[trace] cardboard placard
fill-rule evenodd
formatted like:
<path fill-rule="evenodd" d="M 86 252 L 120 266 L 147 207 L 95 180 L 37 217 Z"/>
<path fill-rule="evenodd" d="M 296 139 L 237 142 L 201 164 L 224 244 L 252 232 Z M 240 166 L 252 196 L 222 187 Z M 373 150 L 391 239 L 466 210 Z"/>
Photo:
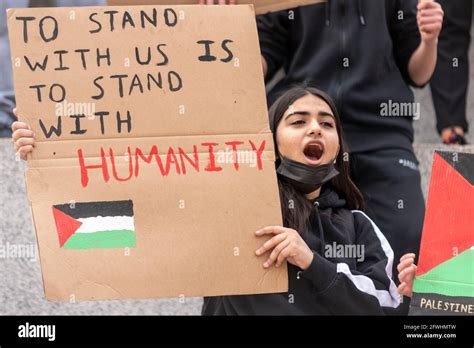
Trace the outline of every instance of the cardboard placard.
<path fill-rule="evenodd" d="M 195 6 L 144 6 L 30 9 L 9 9 L 7 15 L 13 63 L 16 99 L 20 120 L 28 122 L 36 136 L 37 145 L 29 161 L 25 176 L 38 242 L 46 297 L 50 300 L 94 300 L 271 293 L 288 291 L 287 266 L 265 270 L 262 266 L 266 256 L 256 257 L 254 252 L 266 239 L 255 237 L 255 231 L 265 226 L 282 224 L 274 161 L 273 139 L 269 129 L 263 78 L 254 12 L 250 6 L 204 8 Z"/>
<path fill-rule="evenodd" d="M 327 0 L 237 0 L 237 5 L 248 4 L 254 4 L 255 12 L 258 15 L 264 14 L 270 12 L 279 11 L 323 2 Z M 128 6 L 135 5 L 174 5 L 178 4 L 187 5 L 195 5 L 199 3 L 199 0 L 108 0 L 109 5 L 118 6 L 124 5 Z"/>
<path fill-rule="evenodd" d="M 419 262 L 413 288 L 414 295 L 410 304 L 410 315 L 474 315 L 474 235 L 472 227 L 472 214 L 474 210 L 474 154 L 436 151 L 434 155 L 433 165 L 421 244 Z"/>

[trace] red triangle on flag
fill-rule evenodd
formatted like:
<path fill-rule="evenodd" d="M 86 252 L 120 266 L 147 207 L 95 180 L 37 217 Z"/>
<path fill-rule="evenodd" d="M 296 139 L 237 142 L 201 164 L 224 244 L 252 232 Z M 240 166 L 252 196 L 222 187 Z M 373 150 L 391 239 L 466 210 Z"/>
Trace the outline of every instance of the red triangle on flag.
<path fill-rule="evenodd" d="M 444 159 L 435 152 L 424 224 L 423 228 L 419 263 L 417 271 L 417 277 L 423 274 L 440 264 L 470 248 L 474 245 L 474 237 L 471 218 L 474 206 L 474 187 Z"/>
<path fill-rule="evenodd" d="M 81 222 L 71 217 L 53 206 L 53 213 L 54 217 L 59 240 L 60 247 L 63 247 L 66 242 L 77 230 L 82 224 Z"/>

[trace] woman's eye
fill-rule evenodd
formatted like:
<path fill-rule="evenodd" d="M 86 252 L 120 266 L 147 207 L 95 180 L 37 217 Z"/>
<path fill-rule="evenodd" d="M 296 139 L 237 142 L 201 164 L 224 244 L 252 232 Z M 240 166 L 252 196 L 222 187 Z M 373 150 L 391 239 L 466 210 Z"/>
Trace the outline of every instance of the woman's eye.
<path fill-rule="evenodd" d="M 292 125 L 300 125 L 306 123 L 302 120 L 300 120 L 293 122 Z"/>
<path fill-rule="evenodd" d="M 331 128 L 333 127 L 332 123 L 328 122 L 322 122 L 321 125 L 325 126 L 323 127 Z"/>

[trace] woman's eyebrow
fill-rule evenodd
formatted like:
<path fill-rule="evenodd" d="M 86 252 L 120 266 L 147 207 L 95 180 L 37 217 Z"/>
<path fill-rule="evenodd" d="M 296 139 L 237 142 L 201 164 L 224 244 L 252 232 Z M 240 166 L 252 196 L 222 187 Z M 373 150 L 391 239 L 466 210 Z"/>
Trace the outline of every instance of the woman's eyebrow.
<path fill-rule="evenodd" d="M 306 116 L 310 116 L 311 113 L 307 111 L 294 111 L 290 113 L 284 118 L 286 119 L 292 116 L 297 115 Z"/>
<path fill-rule="evenodd" d="M 320 116 L 328 116 L 333 118 L 334 119 L 335 119 L 334 115 L 330 113 L 323 111 L 319 111 L 318 114 Z"/>
<path fill-rule="evenodd" d="M 306 116 L 310 116 L 311 114 L 310 112 L 306 111 L 295 111 L 290 113 L 284 118 L 286 119 L 292 116 L 297 115 Z M 318 114 L 320 116 L 328 116 L 333 118 L 334 119 L 335 119 L 334 115 L 328 112 L 323 111 L 319 111 Z"/>

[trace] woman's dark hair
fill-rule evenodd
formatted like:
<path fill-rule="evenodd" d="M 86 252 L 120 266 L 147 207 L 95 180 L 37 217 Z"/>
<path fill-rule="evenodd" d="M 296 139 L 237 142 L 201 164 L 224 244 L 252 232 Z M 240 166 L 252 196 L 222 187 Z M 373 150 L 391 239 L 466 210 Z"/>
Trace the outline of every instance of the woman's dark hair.
<path fill-rule="evenodd" d="M 335 120 L 336 128 L 338 135 L 340 149 L 336 159 L 335 168 L 341 173 L 330 181 L 333 188 L 341 197 L 345 199 L 349 209 L 364 209 L 364 203 L 362 194 L 350 178 L 350 169 L 348 156 L 343 138 L 343 134 L 341 122 L 336 106 L 332 99 L 324 92 L 314 87 L 295 86 L 290 89 L 280 96 L 274 103 L 269 111 L 270 126 L 273 132 L 275 146 L 275 150 L 279 150 L 276 140 L 276 132 L 278 125 L 284 114 L 292 104 L 301 98 L 307 95 L 313 95 L 320 98 L 326 102 L 332 110 Z M 314 208 L 312 203 L 306 198 L 304 194 L 298 191 L 289 183 L 279 177 L 278 181 L 284 225 L 294 229 L 302 233 L 307 225 L 311 213 Z"/>

